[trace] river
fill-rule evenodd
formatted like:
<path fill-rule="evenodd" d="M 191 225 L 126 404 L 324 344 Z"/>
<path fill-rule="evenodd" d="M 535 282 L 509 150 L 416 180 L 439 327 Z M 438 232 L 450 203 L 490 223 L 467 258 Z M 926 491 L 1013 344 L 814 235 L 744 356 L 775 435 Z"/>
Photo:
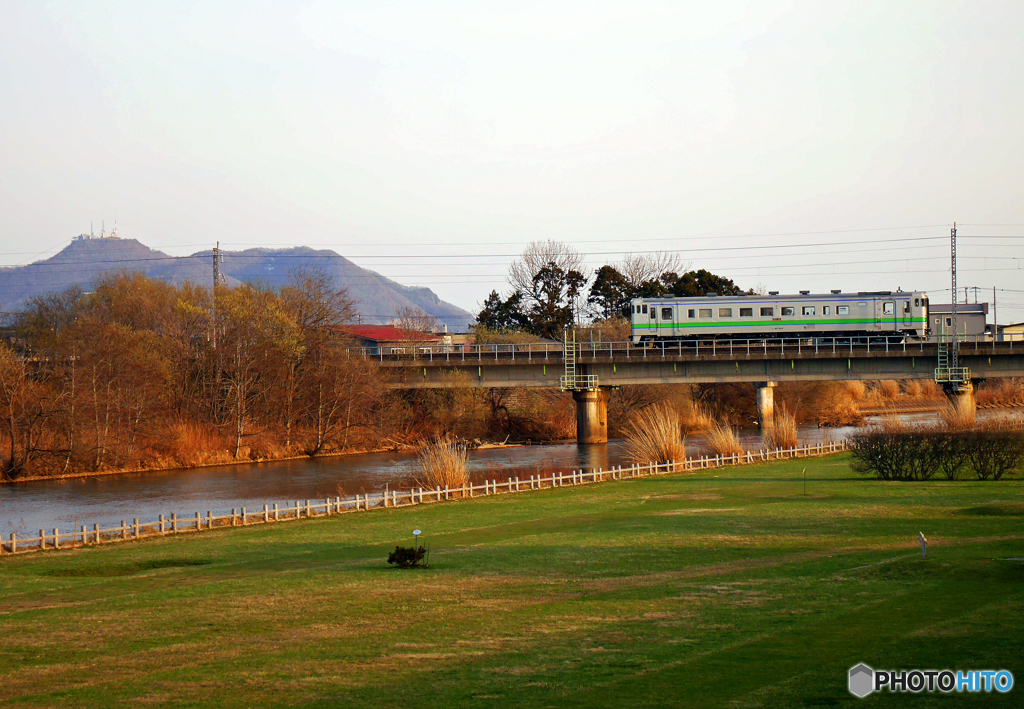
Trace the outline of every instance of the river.
<path fill-rule="evenodd" d="M 36 536 L 40 529 L 70 531 L 98 523 L 102 529 L 118 525 L 123 520 L 151 521 L 174 512 L 181 518 L 194 516 L 195 512 L 221 514 L 245 507 L 250 511 L 262 510 L 263 504 L 293 505 L 294 501 L 380 492 L 387 487 L 405 489 L 413 486 L 418 470 L 415 452 L 394 452 L 230 465 L 196 469 L 157 471 L 22 482 L 0 485 L 0 536 L 6 539 L 12 531 L 20 536 Z M 469 453 L 468 464 L 472 480 L 522 478 L 542 471 L 603 468 L 629 464 L 623 440 L 612 440 L 606 445 L 579 446 L 571 443 L 476 450 Z M 799 435 L 802 444 L 844 438 L 852 428 L 822 429 L 815 426 L 800 426 Z M 761 439 L 756 429 L 739 430 L 740 442 L 749 449 L 761 448 Z M 687 452 L 690 457 L 705 453 L 700 437 L 687 438 Z"/>
<path fill-rule="evenodd" d="M 413 488 L 418 469 L 415 452 L 394 452 L 230 465 L 205 468 L 117 474 L 56 480 L 29 481 L 0 485 L 0 536 L 6 539 L 12 531 L 20 536 L 36 536 L 40 529 L 70 531 L 84 525 L 106 528 L 137 518 L 144 523 L 175 512 L 182 519 L 198 513 L 227 514 L 234 508 L 260 511 L 264 504 L 294 505 L 294 501 L 380 492 L 384 488 L 401 489 Z M 527 478 L 532 474 L 554 470 L 593 469 L 629 464 L 623 440 L 612 440 L 606 445 L 579 446 L 574 443 L 487 449 L 469 452 L 468 465 L 472 480 L 494 479 L 503 481 L 511 477 Z M 846 438 L 856 427 L 826 428 L 804 425 L 797 432 L 802 445 Z M 758 429 L 739 429 L 740 443 L 754 451 L 762 446 Z M 702 438 L 696 436 L 685 440 L 689 457 L 705 454 Z M 934 422 L 935 412 L 901 415 L 908 424 Z M 979 411 L 979 418 L 1008 415 L 1010 410 Z M 1018 409 L 1012 414 L 1020 418 L 1023 412 Z"/>

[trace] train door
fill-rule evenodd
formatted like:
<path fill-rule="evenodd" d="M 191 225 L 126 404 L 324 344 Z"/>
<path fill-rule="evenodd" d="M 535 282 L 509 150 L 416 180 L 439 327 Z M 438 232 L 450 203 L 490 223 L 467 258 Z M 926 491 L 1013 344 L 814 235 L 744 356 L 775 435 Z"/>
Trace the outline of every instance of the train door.
<path fill-rule="evenodd" d="M 900 321 L 901 325 L 899 329 L 905 330 L 914 328 L 914 324 L 912 308 L 912 301 L 908 299 L 900 301 L 898 303 L 900 314 Z"/>
<path fill-rule="evenodd" d="M 898 328 L 897 320 L 896 303 L 895 301 L 883 301 L 882 308 L 882 326 L 883 331 L 888 329 L 897 330 Z"/>
<path fill-rule="evenodd" d="M 675 314 L 676 310 L 676 306 L 663 306 L 660 308 L 661 312 L 662 329 L 663 327 L 665 336 L 672 337 L 677 336 L 677 326 Z"/>

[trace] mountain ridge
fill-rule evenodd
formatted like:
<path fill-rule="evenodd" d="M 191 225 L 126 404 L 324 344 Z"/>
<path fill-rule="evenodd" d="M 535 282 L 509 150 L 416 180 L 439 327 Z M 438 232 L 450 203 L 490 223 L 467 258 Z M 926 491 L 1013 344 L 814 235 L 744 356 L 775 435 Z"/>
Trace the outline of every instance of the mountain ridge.
<path fill-rule="evenodd" d="M 349 293 L 363 322 L 383 325 L 394 317 L 400 308 L 418 308 L 435 317 L 447 328 L 460 331 L 473 322 L 472 314 L 456 305 L 442 301 L 430 288 L 404 285 L 356 264 L 333 250 L 300 246 L 281 249 L 256 247 L 239 251 L 221 251 L 221 272 L 228 284 L 261 281 L 278 288 L 283 284 L 293 269 L 316 268 L 323 271 Z M 175 257 L 149 247 L 132 238 L 89 238 L 73 241 L 58 253 L 46 259 L 22 266 L 0 267 L 0 311 L 13 312 L 23 307 L 32 297 L 78 285 L 87 288 L 102 273 L 121 268 L 142 272 L 149 277 L 178 284 L 187 281 L 208 285 L 212 282 L 212 249 L 207 249 L 187 256 Z"/>

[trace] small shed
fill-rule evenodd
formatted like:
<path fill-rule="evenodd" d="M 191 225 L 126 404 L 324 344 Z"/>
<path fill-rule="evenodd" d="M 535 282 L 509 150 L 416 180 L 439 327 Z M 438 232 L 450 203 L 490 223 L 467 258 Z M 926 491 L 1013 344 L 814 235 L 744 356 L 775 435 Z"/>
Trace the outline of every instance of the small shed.
<path fill-rule="evenodd" d="M 966 303 L 957 305 L 957 333 L 962 336 L 982 336 L 988 332 L 986 324 L 989 307 L 988 303 Z M 930 339 L 936 340 L 939 334 L 949 331 L 952 326 L 952 304 L 931 303 L 929 307 L 929 317 Z"/>

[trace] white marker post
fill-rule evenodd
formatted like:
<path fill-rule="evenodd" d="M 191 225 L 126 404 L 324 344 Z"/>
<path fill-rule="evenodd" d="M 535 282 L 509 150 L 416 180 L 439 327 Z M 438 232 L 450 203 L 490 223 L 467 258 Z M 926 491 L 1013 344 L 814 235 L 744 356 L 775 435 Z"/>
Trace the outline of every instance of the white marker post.
<path fill-rule="evenodd" d="M 923 532 L 919 532 L 919 539 L 921 547 L 922 558 L 926 558 L 926 553 L 928 540 L 923 534 Z"/>

